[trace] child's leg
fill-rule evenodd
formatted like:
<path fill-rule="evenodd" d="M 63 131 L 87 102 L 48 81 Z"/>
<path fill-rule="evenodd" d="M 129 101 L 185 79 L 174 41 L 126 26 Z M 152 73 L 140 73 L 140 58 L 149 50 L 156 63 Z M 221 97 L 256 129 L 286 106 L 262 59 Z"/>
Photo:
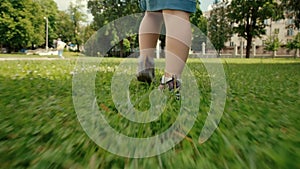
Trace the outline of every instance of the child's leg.
<path fill-rule="evenodd" d="M 178 77 L 179 79 L 184 68 L 188 56 L 191 43 L 191 25 L 189 19 L 189 13 L 183 11 L 173 10 L 163 10 L 164 21 L 166 26 L 166 60 L 165 77 L 171 77 L 174 75 Z"/>
<path fill-rule="evenodd" d="M 139 39 L 140 55 L 146 57 L 154 57 L 155 50 L 157 42 L 158 39 L 160 34 L 161 28 L 163 22 L 163 18 L 161 12 L 146 12 L 144 17 L 141 23 L 139 31 Z"/>
<path fill-rule="evenodd" d="M 163 18 L 161 12 L 146 12 L 144 17 L 141 23 L 139 31 L 139 41 L 140 53 L 138 71 L 137 78 L 139 81 L 151 83 L 154 78 L 155 74 L 154 69 L 154 63 L 155 49 L 160 33 L 161 27 L 163 22 Z"/>

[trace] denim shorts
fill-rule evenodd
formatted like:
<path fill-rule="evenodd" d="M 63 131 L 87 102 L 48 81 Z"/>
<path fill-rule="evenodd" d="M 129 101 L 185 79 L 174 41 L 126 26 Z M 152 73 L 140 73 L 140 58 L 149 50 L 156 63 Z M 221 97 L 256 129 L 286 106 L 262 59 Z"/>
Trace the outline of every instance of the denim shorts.
<path fill-rule="evenodd" d="M 196 8 L 196 0 L 140 0 L 140 8 L 144 11 L 158 11 L 166 9 L 175 10 L 179 10 L 188 12 L 192 13 L 195 12 Z"/>

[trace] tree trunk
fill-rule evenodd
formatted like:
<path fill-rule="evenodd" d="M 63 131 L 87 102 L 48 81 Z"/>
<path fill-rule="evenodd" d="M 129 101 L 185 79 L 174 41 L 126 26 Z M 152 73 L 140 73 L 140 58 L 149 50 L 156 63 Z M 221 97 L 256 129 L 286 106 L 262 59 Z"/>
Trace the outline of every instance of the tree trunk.
<path fill-rule="evenodd" d="M 299 56 L 299 49 L 297 49 L 299 48 L 295 49 L 295 53 L 294 58 L 300 57 Z"/>
<path fill-rule="evenodd" d="M 247 42 L 246 47 L 246 56 L 244 57 L 249 58 L 250 58 L 250 53 L 252 40 L 251 29 L 250 20 L 250 16 L 248 13 L 247 17 L 246 30 L 246 38 Z"/>
<path fill-rule="evenodd" d="M 246 53 L 246 58 L 250 58 L 251 51 L 252 41 L 252 36 L 248 36 L 247 39 Z"/>
<path fill-rule="evenodd" d="M 76 43 L 77 47 L 76 52 L 80 52 L 80 45 L 78 39 L 76 37 Z"/>
<path fill-rule="evenodd" d="M 122 39 L 119 43 L 120 47 L 120 55 L 119 55 L 122 59 L 124 56 L 124 48 L 123 41 Z"/>
<path fill-rule="evenodd" d="M 9 55 L 12 51 L 12 47 L 11 46 L 7 46 L 6 49 L 8 54 L 9 52 Z"/>
<path fill-rule="evenodd" d="M 273 52 L 272 58 L 275 58 L 277 54 L 277 51 L 275 49 Z"/>

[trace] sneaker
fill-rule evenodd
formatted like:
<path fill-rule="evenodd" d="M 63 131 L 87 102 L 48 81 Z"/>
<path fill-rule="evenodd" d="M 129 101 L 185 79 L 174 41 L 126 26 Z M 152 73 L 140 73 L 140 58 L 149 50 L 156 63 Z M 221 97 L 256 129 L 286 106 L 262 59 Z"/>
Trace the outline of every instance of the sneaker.
<path fill-rule="evenodd" d="M 154 79 L 155 75 L 154 64 L 154 58 L 150 57 L 145 57 L 141 56 L 139 59 L 138 67 L 137 80 L 141 82 L 146 82 L 150 84 Z"/>
<path fill-rule="evenodd" d="M 180 98 L 180 94 L 181 80 L 176 78 L 176 75 L 173 75 L 171 79 L 169 76 L 169 78 L 164 76 L 161 78 L 161 82 L 159 88 L 161 90 L 165 90 L 163 89 L 167 88 L 170 90 L 168 91 L 174 92 L 177 100 L 181 99 Z"/>

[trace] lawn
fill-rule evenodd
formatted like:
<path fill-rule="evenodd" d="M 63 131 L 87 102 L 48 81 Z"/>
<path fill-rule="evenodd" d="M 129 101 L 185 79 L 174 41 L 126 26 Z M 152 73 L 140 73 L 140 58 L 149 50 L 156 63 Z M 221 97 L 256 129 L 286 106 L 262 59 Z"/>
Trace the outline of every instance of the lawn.
<path fill-rule="evenodd" d="M 200 104 L 195 123 L 187 136 L 180 143 L 170 150 L 158 156 L 138 159 L 122 157 L 113 154 L 100 147 L 90 139 L 84 131 L 77 118 L 72 99 L 72 79 L 75 73 L 76 58 L 65 60 L 41 61 L 0 61 L 0 168 L 10 169 L 25 168 L 76 168 L 80 169 L 93 168 L 134 168 L 138 169 L 159 168 L 199 168 L 216 169 L 223 168 L 238 169 L 242 168 L 257 169 L 273 168 L 292 169 L 300 168 L 299 160 L 300 156 L 300 63 L 300 59 L 222 59 L 227 83 L 227 98 L 224 112 L 218 127 L 212 136 L 203 144 L 199 143 L 198 138 L 205 121 L 211 102 L 211 88 L 210 79 L 203 64 L 199 59 L 189 59 L 188 66 L 196 78 Z M 97 99 L 97 104 L 112 127 L 123 134 L 133 137 L 148 137 L 159 134 L 169 128 L 175 120 L 180 108 L 180 101 L 176 101 L 171 93 L 166 92 L 167 104 L 160 118 L 148 124 L 135 123 L 123 118 L 117 110 L 112 98 L 111 81 L 122 59 L 104 58 L 100 64 L 89 68 L 97 71 L 95 92 Z M 135 108 L 144 111 L 149 109 L 150 104 L 147 96 L 158 86 L 158 80 L 150 86 L 133 80 L 129 84 L 130 96 Z M 160 76 L 163 72 L 157 70 L 156 75 Z M 164 61 L 159 60 L 158 64 Z"/>
<path fill-rule="evenodd" d="M 14 54 L 0 54 L 0 59 L 3 58 L 60 58 L 56 55 L 43 56 L 37 55 L 27 55 L 24 53 L 18 53 Z M 65 57 L 70 58 L 77 58 L 80 54 L 73 52 L 65 52 L 63 53 Z"/>

